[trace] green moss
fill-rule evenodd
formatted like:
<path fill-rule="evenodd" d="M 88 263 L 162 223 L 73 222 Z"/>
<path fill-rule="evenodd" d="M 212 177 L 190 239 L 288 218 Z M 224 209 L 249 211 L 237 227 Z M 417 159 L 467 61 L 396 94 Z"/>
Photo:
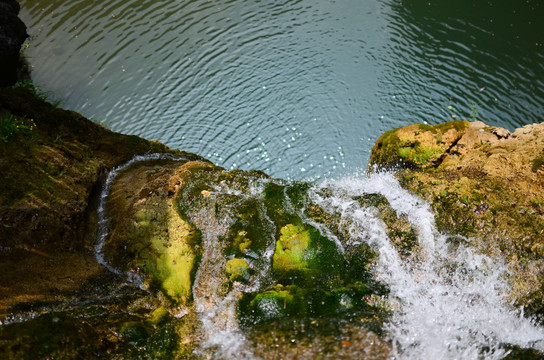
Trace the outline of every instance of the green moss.
<path fill-rule="evenodd" d="M 533 160 L 532 166 L 531 168 L 532 172 L 536 172 L 540 169 L 544 167 L 544 157 L 538 157 Z"/>
<path fill-rule="evenodd" d="M 397 152 L 400 157 L 404 159 L 408 159 L 413 149 L 412 147 L 401 147 L 403 148 L 399 148 Z"/>
<path fill-rule="evenodd" d="M 143 261 L 142 267 L 165 292 L 168 296 L 177 301 L 185 301 L 192 296 L 192 279 L 194 275 L 193 269 L 198 259 L 192 245 L 198 242 L 196 238 L 199 234 L 186 222 L 182 220 L 172 208 L 161 211 L 157 209 L 142 208 L 135 213 L 133 225 L 131 231 L 134 243 L 133 247 L 137 249 L 137 261 Z M 167 233 L 163 230 L 167 228 Z"/>
<path fill-rule="evenodd" d="M 469 124 L 469 122 L 465 120 L 453 120 L 455 121 L 451 121 L 434 125 L 434 128 L 438 130 L 443 134 L 447 132 L 448 130 L 453 129 L 454 129 L 460 132 L 463 131 L 468 128 Z"/>
<path fill-rule="evenodd" d="M 172 359 L 176 357 L 181 340 L 175 330 L 175 321 L 162 321 L 159 326 L 154 326 L 143 318 L 127 312 L 127 301 L 134 300 L 134 294 L 129 295 L 129 299 L 122 299 L 112 294 L 115 301 L 106 305 L 91 304 L 69 309 L 63 312 L 53 312 L 41 315 L 23 322 L 9 324 L 0 327 L 0 349 L 2 358 L 11 359 L 44 359 L 48 358 L 61 359 L 88 359 L 100 357 L 122 359 Z M 63 308 L 69 305 L 63 303 Z M 102 298 L 101 302 L 108 301 Z"/>
<path fill-rule="evenodd" d="M 119 333 L 124 340 L 128 342 L 132 345 L 139 346 L 143 346 L 145 345 L 150 334 L 148 332 L 145 326 L 139 321 L 129 321 L 121 324 L 118 330 Z"/>
<path fill-rule="evenodd" d="M 245 259 L 234 258 L 227 261 L 225 271 L 231 282 L 236 281 L 247 281 L 249 277 L 250 273 L 250 267 Z"/>
<path fill-rule="evenodd" d="M 264 198 L 267 214 L 276 224 L 279 227 L 298 221 L 297 216 L 290 212 L 285 205 L 286 199 L 288 198 L 286 192 L 286 187 L 275 183 L 269 183 L 265 185 L 264 194 Z"/>
<path fill-rule="evenodd" d="M 425 124 L 417 124 L 418 128 L 424 131 L 430 131 L 434 133 L 437 131 L 436 127 L 431 125 Z"/>
<path fill-rule="evenodd" d="M 386 132 L 379 138 L 372 150 L 370 161 L 370 165 L 375 165 L 386 168 L 393 167 L 400 164 L 403 167 L 420 167 L 424 168 L 438 160 L 445 150 L 432 144 L 422 144 L 414 140 L 406 141 L 402 142 L 397 134 L 400 129 L 395 129 Z M 435 144 L 441 144 L 443 138 L 442 135 L 452 128 L 460 132 L 468 127 L 469 123 L 466 121 L 456 121 L 435 125 L 417 124 L 417 130 L 413 131 L 415 136 L 423 132 L 431 132 L 435 140 Z"/>
<path fill-rule="evenodd" d="M 398 129 L 394 129 L 386 132 L 378 139 L 375 145 L 372 150 L 370 161 L 370 165 L 378 165 L 384 167 L 388 167 L 394 165 L 399 162 L 398 151 L 400 140 L 396 133 Z"/>
<path fill-rule="evenodd" d="M 159 324 L 160 323 L 168 317 L 169 313 L 167 309 L 165 307 L 161 306 L 156 309 L 151 313 L 150 317 L 150 321 L 155 325 Z"/>
<path fill-rule="evenodd" d="M 436 161 L 443 152 L 442 148 L 424 147 L 420 146 L 416 146 L 415 151 L 412 155 L 410 160 L 416 164 L 421 166 L 425 165 L 431 161 Z"/>
<path fill-rule="evenodd" d="M 304 289 L 293 285 L 287 286 L 277 285 L 274 289 L 255 294 L 246 294 L 239 304 L 239 317 L 243 326 L 250 327 L 290 318 L 300 319 L 309 318 L 336 318 L 346 316 L 374 316 L 381 318 L 387 317 L 388 310 L 385 302 L 376 300 L 380 297 L 373 296 L 371 291 L 364 285 L 360 283 L 353 284 L 328 290 L 320 289 Z"/>
<path fill-rule="evenodd" d="M 247 235 L 247 231 L 242 230 L 237 233 L 237 234 L 233 242 L 233 247 L 241 253 L 243 253 L 247 251 L 250 247 L 252 243 L 252 241 L 246 237 Z"/>
<path fill-rule="evenodd" d="M 276 243 L 276 249 L 273 258 L 273 270 L 280 273 L 287 273 L 291 271 L 304 271 L 309 270 L 308 261 L 311 257 L 316 256 L 312 252 L 313 249 L 310 248 L 311 244 L 310 232 L 303 227 L 290 224 L 281 228 L 281 234 L 279 239 Z"/>

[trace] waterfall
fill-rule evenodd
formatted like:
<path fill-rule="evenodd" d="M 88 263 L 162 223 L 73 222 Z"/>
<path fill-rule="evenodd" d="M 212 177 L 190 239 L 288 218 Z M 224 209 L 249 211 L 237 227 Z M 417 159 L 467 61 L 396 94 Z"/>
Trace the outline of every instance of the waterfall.
<path fill-rule="evenodd" d="M 397 309 L 386 327 L 393 345 L 393 356 L 400 359 L 501 359 L 509 353 L 502 346 L 506 344 L 544 351 L 544 329 L 523 316 L 523 311 L 512 307 L 505 298 L 509 286 L 505 278 L 509 271 L 502 260 L 479 254 L 464 244 L 453 246 L 446 241 L 447 237 L 434 228 L 434 217 L 428 204 L 404 190 L 390 173 L 373 174 L 368 178 L 347 178 L 337 181 L 325 182 L 317 188 L 333 189 L 333 196 L 326 198 L 314 191 L 313 200 L 329 212 L 339 214 L 344 218 L 350 219 L 352 241 L 365 241 L 379 252 L 379 259 L 375 268 L 376 276 L 390 288 L 390 302 L 396 304 Z M 419 260 L 403 261 L 386 235 L 384 224 L 367 209 L 363 208 L 351 198 L 365 193 L 377 193 L 385 196 L 394 210 L 399 214 L 406 214 L 410 222 L 417 230 L 419 243 L 423 250 L 423 256 Z"/>
<path fill-rule="evenodd" d="M 509 271 L 503 259 L 489 257 L 470 248 L 467 240 L 454 234 L 442 234 L 434 227 L 435 219 L 429 204 L 403 189 L 391 173 L 379 173 L 364 177 L 350 177 L 309 186 L 308 195 L 309 202 L 340 219 L 338 224 L 349 236 L 341 239 L 336 237 L 334 230 L 305 216 L 301 210 L 295 210 L 287 196 L 284 203 L 289 212 L 298 211 L 301 218 L 335 243 L 340 255 L 357 244 L 366 243 L 379 255 L 372 270 L 377 280 L 388 287 L 389 293 L 387 301 L 393 311 L 384 328 L 387 338 L 392 344 L 392 357 L 398 359 L 501 359 L 509 354 L 508 347 L 532 348 L 544 353 L 544 329 L 523 315 L 523 309 L 517 309 L 507 300 Z M 202 255 L 193 286 L 194 305 L 201 324 L 199 331 L 200 348 L 195 350 L 195 355 L 205 358 L 256 358 L 252 351 L 251 344 L 239 323 L 237 305 L 244 294 L 265 291 L 273 285 L 270 274 L 277 236 L 275 223 L 267 216 L 264 189 L 268 179 L 254 179 L 247 175 L 248 186 L 239 186 L 234 182 L 219 181 L 207 183 L 206 199 L 202 207 L 188 208 L 187 215 L 202 234 Z M 264 225 L 261 231 L 267 244 L 248 259 L 253 271 L 251 277 L 245 283 L 235 282 L 230 283 L 225 275 L 226 256 L 223 242 L 236 220 L 236 208 L 246 201 L 258 204 L 258 215 Z M 384 197 L 398 216 L 404 216 L 416 231 L 419 246 L 417 256 L 402 257 L 387 235 L 386 226 L 374 208 L 363 205 L 356 199 L 366 194 L 378 194 Z M 99 223 L 99 237 L 95 250 L 96 260 L 113 273 L 126 277 L 129 282 L 138 282 L 109 264 L 104 257 L 103 247 L 108 236 L 110 223 L 106 214 L 105 204 L 113 181 L 120 172 L 137 162 L 162 159 L 181 160 L 187 159 L 166 154 L 152 154 L 136 157 L 111 171 L 102 189 L 98 211 Z"/>

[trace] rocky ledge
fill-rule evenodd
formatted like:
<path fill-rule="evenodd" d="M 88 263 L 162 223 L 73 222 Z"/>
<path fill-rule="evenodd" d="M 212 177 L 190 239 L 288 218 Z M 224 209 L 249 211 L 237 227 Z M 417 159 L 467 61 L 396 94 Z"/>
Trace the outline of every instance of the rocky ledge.
<path fill-rule="evenodd" d="M 4 176 L 0 188 L 0 323 L 0 353 L 12 358 L 43 357 L 66 358 L 108 356 L 119 358 L 227 358 L 244 353 L 272 359 L 279 356 L 300 357 L 349 358 L 363 350 L 369 358 L 385 358 L 392 345 L 381 337 L 381 325 L 391 311 L 384 300 L 388 290 L 369 271 L 377 254 L 366 244 L 347 245 L 341 252 L 334 240 L 351 244 L 349 231 L 343 227 L 338 216 L 323 210 L 309 198 L 310 183 L 292 184 L 272 179 L 260 172 L 227 171 L 195 155 L 172 150 L 161 144 L 136 137 L 114 133 L 72 112 L 50 105 L 33 86 L 18 86 L 0 89 L 0 170 Z M 409 223 L 392 212 L 383 196 L 373 195 L 357 199 L 358 203 L 376 207 L 401 239 L 415 237 Z M 214 343 L 221 332 L 246 335 L 248 340 L 231 349 Z M 137 156 L 160 152 L 160 157 L 147 157 L 110 172 Z M 106 187 L 108 198 L 100 196 Z"/>
<path fill-rule="evenodd" d="M 491 255 L 499 255 L 507 261 L 512 274 L 512 299 L 532 313 L 544 315 L 544 123 L 530 125 L 517 129 L 512 133 L 505 129 L 486 125 L 481 122 L 454 121 L 433 126 L 417 124 L 389 131 L 380 137 L 372 150 L 370 166 L 373 172 L 382 169 L 393 169 L 402 186 L 430 202 L 437 215 L 436 219 L 439 230 L 464 235 L 480 252 Z"/>
<path fill-rule="evenodd" d="M 139 154 L 154 152 L 184 153 L 172 150 L 159 143 L 112 132 L 72 111 L 63 110 L 45 101 L 37 89 L 31 85 L 26 87 L 0 88 L 0 171 L 2 178 L 0 185 L 0 268 L 3 275 L 0 280 L 0 314 L 5 313 L 6 309 L 20 302 L 52 300 L 61 291 L 77 289 L 83 281 L 102 271 L 92 254 L 96 238 L 96 198 L 107 171 Z M 190 159 L 202 159 L 195 155 L 185 154 Z"/>

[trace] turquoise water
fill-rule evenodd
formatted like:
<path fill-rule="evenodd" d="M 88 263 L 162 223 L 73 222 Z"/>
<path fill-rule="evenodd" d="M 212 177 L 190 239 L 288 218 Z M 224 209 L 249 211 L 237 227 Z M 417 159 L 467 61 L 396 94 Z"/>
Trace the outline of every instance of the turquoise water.
<path fill-rule="evenodd" d="M 276 177 L 295 179 L 339 177 L 365 167 L 374 141 L 386 130 L 416 122 L 437 123 L 457 118 L 468 119 L 474 118 L 509 129 L 544 120 L 544 5 L 539 1 L 395 1 L 361 0 L 323 1 L 309 0 L 287 1 L 160 1 L 126 0 L 61 2 L 49 0 L 22 0 L 21 16 L 33 38 L 26 53 L 33 65 L 33 80 L 56 99 L 62 99 L 62 106 L 78 111 L 114 130 L 161 141 L 172 147 L 202 155 L 227 168 L 260 169 Z"/>

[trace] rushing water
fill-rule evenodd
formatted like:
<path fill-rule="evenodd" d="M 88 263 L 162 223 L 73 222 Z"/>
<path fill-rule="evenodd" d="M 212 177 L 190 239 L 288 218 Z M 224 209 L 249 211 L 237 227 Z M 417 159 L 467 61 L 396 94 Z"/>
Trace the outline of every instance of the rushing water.
<path fill-rule="evenodd" d="M 366 164 L 372 144 L 385 130 L 415 122 L 437 123 L 457 118 L 476 118 L 508 129 L 544 120 L 544 7 L 539 1 L 517 0 L 508 2 L 387 0 L 299 1 L 155 1 L 129 0 L 60 2 L 48 0 L 22 0 L 22 16 L 33 38 L 27 53 L 34 67 L 33 80 L 69 107 L 116 130 L 161 141 L 175 148 L 200 154 L 227 168 L 260 169 L 274 176 L 291 179 L 341 177 Z M 333 195 L 322 199 L 316 189 L 313 201 L 346 220 L 356 241 L 366 242 L 380 253 L 375 275 L 391 289 L 389 302 L 397 309 L 385 328 L 394 346 L 393 354 L 402 359 L 443 358 L 501 358 L 507 354 L 505 344 L 544 351 L 544 331 L 505 301 L 507 267 L 498 259 L 490 259 L 469 249 L 461 242 L 453 244 L 435 230 L 428 205 L 401 189 L 392 177 L 383 173 L 379 177 L 346 179 L 319 185 L 331 189 Z M 253 357 L 233 312 L 242 288 L 223 296 L 215 293 L 207 298 L 194 295 L 203 333 L 202 354 L 214 350 L 217 357 L 237 354 Z M 366 193 L 382 193 L 397 212 L 405 214 L 417 230 L 423 256 L 415 262 L 403 262 L 387 237 L 384 225 L 371 210 L 360 206 L 351 198 Z M 215 288 L 208 275 L 224 265 L 217 242 L 229 219 L 208 218 L 206 213 L 194 214 L 194 223 L 201 223 L 206 250 L 193 291 Z M 109 228 L 101 207 L 102 234 L 96 250 L 98 260 L 113 272 L 119 272 L 102 257 L 102 245 Z M 104 191 L 104 201 L 111 180 L 121 168 L 113 171 Z M 260 197 L 259 188 L 246 196 Z"/>
<path fill-rule="evenodd" d="M 161 141 L 172 147 L 197 153 L 226 168 L 259 169 L 280 178 L 339 177 L 365 165 L 376 138 L 386 130 L 416 122 L 436 123 L 457 118 L 478 118 L 490 124 L 510 128 L 544 120 L 544 6 L 539 0 L 486 1 L 345 0 L 251 1 L 230 0 L 208 1 L 148 1 L 140 0 L 78 1 L 22 0 L 22 16 L 33 38 L 27 53 L 33 65 L 33 79 L 66 107 L 79 111 L 115 130 Z"/>
<path fill-rule="evenodd" d="M 394 346 L 394 355 L 403 359 L 500 359 L 509 353 L 502 347 L 507 344 L 544 351 L 544 329 L 535 325 L 529 320 L 524 318 L 521 311 L 512 308 L 505 298 L 508 288 L 505 276 L 508 272 L 506 265 L 499 259 L 492 259 L 476 253 L 462 244 L 451 244 L 446 241 L 446 236 L 437 232 L 434 226 L 434 218 L 428 204 L 404 190 L 391 174 L 376 174 L 367 179 L 353 178 L 325 184 L 335 189 L 335 196 L 328 199 L 315 198 L 328 211 L 337 212 L 344 218 L 351 220 L 350 233 L 357 234 L 356 240 L 368 242 L 380 252 L 379 262 L 376 268 L 377 276 L 391 287 L 390 301 L 398 301 L 398 309 L 387 326 Z M 410 221 L 418 230 L 418 242 L 422 247 L 424 255 L 420 261 L 402 262 L 396 250 L 387 236 L 384 227 L 372 212 L 359 206 L 351 197 L 364 193 L 378 193 L 384 195 L 399 214 L 407 214 Z"/>
<path fill-rule="evenodd" d="M 309 194 L 312 203 L 318 205 L 328 213 L 341 216 L 337 226 L 347 226 L 350 236 L 345 244 L 335 238 L 339 253 L 344 254 L 344 248 L 359 243 L 366 243 L 380 255 L 374 268 L 375 276 L 390 289 L 388 301 L 394 312 L 385 329 L 393 346 L 392 357 L 402 359 L 501 359 L 509 353 L 507 346 L 517 346 L 523 349 L 531 348 L 544 353 L 544 329 L 523 316 L 523 309 L 515 309 L 506 299 L 509 289 L 506 277 L 509 270 L 500 258 L 491 258 L 475 252 L 463 243 L 462 237 L 453 242 L 435 229 L 432 211 L 427 203 L 403 189 L 391 173 L 381 173 L 324 182 L 311 188 Z M 226 260 L 223 241 L 233 224 L 234 212 L 227 208 L 218 211 L 217 203 L 213 201 L 206 206 L 192 210 L 187 214 L 196 227 L 202 232 L 204 252 L 193 287 L 195 307 L 201 321 L 202 345 L 194 354 L 204 358 L 255 358 L 250 343 L 238 325 L 237 304 L 243 294 L 265 290 L 270 286 L 269 274 L 277 236 L 275 224 L 267 217 L 265 208 L 259 208 L 257 216 L 263 217 L 269 225 L 265 235 L 268 244 L 256 266 L 256 272 L 247 285 L 238 283 L 227 293 L 223 292 L 225 282 L 224 271 Z M 387 235 L 385 225 L 373 208 L 363 206 L 355 199 L 365 194 L 382 194 L 399 216 L 404 213 L 417 232 L 417 240 L 421 248 L 420 256 L 402 260 L 397 250 Z M 102 192 L 99 211 L 100 237 L 95 251 L 98 261 L 116 274 L 122 274 L 105 261 L 102 251 L 108 234 L 109 222 L 104 210 L 110 187 L 117 174 L 137 162 L 160 159 L 176 159 L 169 155 L 151 154 L 146 156 L 139 156 L 110 172 Z M 262 202 L 264 189 L 262 178 L 243 190 L 231 187 L 223 180 L 219 186 L 212 186 L 213 199 L 225 196 Z M 271 316 L 276 316 L 279 310 L 270 305 Z"/>

